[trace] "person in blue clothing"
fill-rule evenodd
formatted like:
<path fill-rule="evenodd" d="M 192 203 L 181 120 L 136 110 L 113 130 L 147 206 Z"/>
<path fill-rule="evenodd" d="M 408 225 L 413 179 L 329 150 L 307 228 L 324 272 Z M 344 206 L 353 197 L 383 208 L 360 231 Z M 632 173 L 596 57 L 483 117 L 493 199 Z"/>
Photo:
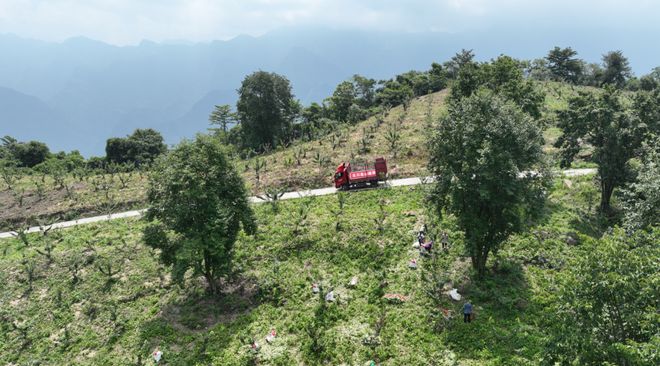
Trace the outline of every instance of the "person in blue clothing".
<path fill-rule="evenodd" d="M 464 323 L 468 323 L 471 322 L 472 306 L 472 304 L 468 301 L 463 305 Z"/>

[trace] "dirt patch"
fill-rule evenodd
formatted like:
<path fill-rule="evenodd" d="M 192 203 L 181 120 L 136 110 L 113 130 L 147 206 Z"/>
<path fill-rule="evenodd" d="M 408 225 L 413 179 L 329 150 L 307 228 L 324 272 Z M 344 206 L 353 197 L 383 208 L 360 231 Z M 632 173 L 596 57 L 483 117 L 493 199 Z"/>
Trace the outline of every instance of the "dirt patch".
<path fill-rule="evenodd" d="M 183 303 L 166 305 L 160 313 L 160 316 L 171 324 L 173 328 L 179 331 L 196 333 L 201 332 L 205 332 L 219 323 L 230 323 L 236 320 L 240 316 L 248 313 L 258 305 L 257 298 L 257 284 L 246 279 L 242 279 L 232 283 L 227 283 L 222 285 L 222 293 L 214 297 L 209 296 L 201 298 L 188 299 Z"/>

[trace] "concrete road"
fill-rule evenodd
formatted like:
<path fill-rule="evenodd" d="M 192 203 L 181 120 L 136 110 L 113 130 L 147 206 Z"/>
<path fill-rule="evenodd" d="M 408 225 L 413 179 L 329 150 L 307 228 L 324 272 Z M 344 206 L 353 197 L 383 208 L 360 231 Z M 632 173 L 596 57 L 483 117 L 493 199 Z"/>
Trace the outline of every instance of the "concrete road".
<path fill-rule="evenodd" d="M 105 221 L 116 219 L 141 216 L 145 210 L 134 210 L 125 212 L 112 214 L 56 223 L 52 225 L 51 229 L 59 229 L 71 227 L 79 225 Z M 311 196 L 321 196 L 334 194 L 338 191 L 333 187 L 324 188 L 284 193 L 280 200 L 284 200 L 300 198 Z M 394 187 L 418 185 L 424 182 L 429 183 L 433 181 L 432 177 L 421 178 L 419 177 L 407 178 L 389 180 L 383 185 Z M 572 169 L 560 171 L 565 177 L 571 177 L 594 174 L 596 173 L 596 169 L 592 168 L 584 169 Z M 249 201 L 253 203 L 261 203 L 269 201 L 259 196 L 249 197 Z M 0 239 L 5 238 L 11 238 L 17 234 L 14 232 L 1 232 Z M 26 232 L 29 233 L 39 232 L 42 228 L 38 226 L 28 228 Z"/>

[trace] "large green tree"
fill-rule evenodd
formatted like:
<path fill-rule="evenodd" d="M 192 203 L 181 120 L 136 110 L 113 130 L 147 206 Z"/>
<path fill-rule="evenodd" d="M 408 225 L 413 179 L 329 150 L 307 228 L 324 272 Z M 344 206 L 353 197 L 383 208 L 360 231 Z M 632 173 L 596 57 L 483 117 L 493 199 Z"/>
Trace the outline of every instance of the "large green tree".
<path fill-rule="evenodd" d="M 367 109 L 373 106 L 375 102 L 375 92 L 376 80 L 359 75 L 355 74 L 352 79 L 354 86 L 355 92 L 355 96 L 357 100 L 357 104 L 361 107 Z"/>
<path fill-rule="evenodd" d="M 106 141 L 106 160 L 111 163 L 131 163 L 138 166 L 142 165 L 149 164 L 160 155 L 164 153 L 167 149 L 162 136 L 159 132 L 153 129 L 136 129 L 132 134 L 124 138 L 111 138 Z"/>
<path fill-rule="evenodd" d="M 10 136 L 5 136 L 0 139 L 0 166 L 5 165 L 25 167 L 33 167 L 43 162 L 49 157 L 51 156 L 49 148 L 45 143 L 37 141 L 21 142 Z"/>
<path fill-rule="evenodd" d="M 656 229 L 649 232 L 639 231 L 631 235 L 620 229 L 616 229 L 601 239 L 587 242 L 581 252 L 559 277 L 557 296 L 552 308 L 547 309 L 550 333 L 544 358 L 544 365 L 656 365 L 660 363 L 660 316 L 658 312 L 660 287 L 658 264 L 660 260 L 660 230 Z"/>
<path fill-rule="evenodd" d="M 583 71 L 584 65 L 583 61 L 575 57 L 578 52 L 569 47 L 565 48 L 555 47 L 549 51 L 546 57 L 548 64 L 548 68 L 550 71 L 552 76 L 555 80 L 568 82 L 577 83 L 580 78 Z"/>
<path fill-rule="evenodd" d="M 602 59 L 604 68 L 603 73 L 601 76 L 601 82 L 603 85 L 610 84 L 618 88 L 622 88 L 625 84 L 628 78 L 632 77 L 632 72 L 627 58 L 623 55 L 622 51 L 612 51 L 603 55 Z"/>
<path fill-rule="evenodd" d="M 536 212 L 543 200 L 542 192 L 547 175 L 542 173 L 542 134 L 536 123 L 515 105 L 487 90 L 481 90 L 469 97 L 450 103 L 447 115 L 441 119 L 433 140 L 430 167 L 437 177 L 434 193 L 434 201 L 439 213 L 447 212 L 456 216 L 459 226 L 465 233 L 466 244 L 474 267 L 480 276 L 484 275 L 489 253 L 496 252 L 504 240 L 512 233 L 520 229 L 527 215 Z"/>
<path fill-rule="evenodd" d="M 242 125 L 241 129 L 243 146 L 261 151 L 267 144 L 274 148 L 281 141 L 290 139 L 292 123 L 297 112 L 297 104 L 294 100 L 289 80 L 279 74 L 262 71 L 257 71 L 245 77 L 238 91 L 239 97 L 237 104 L 238 117 Z"/>
<path fill-rule="evenodd" d="M 13 154 L 16 161 L 18 161 L 20 166 L 27 167 L 33 167 L 45 161 L 50 155 L 50 151 L 48 147 L 45 143 L 37 141 L 25 142 L 14 144 Z"/>
<path fill-rule="evenodd" d="M 517 104 L 524 111 L 534 118 L 540 118 L 544 96 L 534 85 L 531 80 L 526 80 L 523 76 L 523 64 L 511 57 L 502 55 L 488 63 L 478 64 L 473 62 L 464 64 L 461 68 L 455 81 L 450 95 L 451 99 L 456 100 L 472 95 L 481 88 L 487 88 Z"/>
<path fill-rule="evenodd" d="M 184 141 L 168 154 L 159 159 L 151 173 L 147 197 L 149 207 L 145 216 L 151 223 L 144 229 L 144 237 L 147 245 L 160 250 L 160 260 L 165 264 L 172 267 L 173 279 L 182 284 L 187 271 L 192 270 L 193 275 L 202 275 L 207 279 L 209 292 L 218 293 L 217 280 L 230 273 L 233 247 L 241 226 L 249 235 L 256 232 L 256 223 L 249 202 L 243 180 L 227 157 L 225 150 L 217 140 L 204 135 L 199 135 L 194 141 Z"/>
<path fill-rule="evenodd" d="M 349 112 L 350 107 L 356 102 L 356 91 L 355 87 L 351 81 L 344 81 L 337 86 L 331 97 L 327 99 L 328 103 L 328 108 L 333 118 L 338 121 L 345 122 L 348 120 Z"/>
<path fill-rule="evenodd" d="M 567 109 L 558 112 L 559 127 L 563 130 L 563 135 L 556 141 L 556 147 L 561 147 L 561 166 L 566 168 L 570 165 L 585 143 L 593 148 L 592 160 L 598 165 L 598 176 L 601 190 L 600 211 L 606 213 L 610 211 L 610 202 L 614 189 L 626 183 L 631 177 L 629 162 L 637 153 L 637 149 L 641 144 L 645 130 L 639 123 L 640 119 L 625 108 L 619 92 L 610 87 L 606 87 L 604 91 L 596 94 L 589 92 L 580 92 L 578 96 L 570 98 Z"/>

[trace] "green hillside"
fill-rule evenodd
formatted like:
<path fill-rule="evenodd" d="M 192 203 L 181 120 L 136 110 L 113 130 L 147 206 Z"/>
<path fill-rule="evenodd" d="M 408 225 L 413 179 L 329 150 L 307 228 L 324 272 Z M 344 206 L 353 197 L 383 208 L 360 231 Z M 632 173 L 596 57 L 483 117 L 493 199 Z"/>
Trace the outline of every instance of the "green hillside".
<path fill-rule="evenodd" d="M 266 204 L 255 206 L 260 229 L 256 238 L 241 236 L 236 246 L 235 276 L 224 285 L 224 293 L 217 300 L 205 297 L 202 279 L 190 278 L 185 290 L 170 282 L 168 271 L 156 262 L 157 253 L 141 243 L 141 220 L 119 220 L 29 236 L 26 242 L 15 239 L 1 241 L 0 281 L 3 285 L 0 295 L 0 363 L 11 365 L 150 365 L 149 354 L 158 348 L 164 352 L 163 365 L 301 365 L 305 364 L 362 365 L 373 359 L 384 365 L 461 365 L 538 364 L 543 357 L 553 306 L 557 306 L 556 281 L 601 233 L 601 226 L 592 219 L 595 192 L 589 176 L 555 182 L 545 214 L 527 233 L 511 237 L 493 261 L 494 273 L 478 284 L 471 281 L 469 258 L 464 257 L 462 240 L 451 221 L 438 222 L 428 211 L 425 196 L 428 186 L 351 192 L 346 194 L 344 212 L 337 217 L 330 211 L 338 208 L 338 196 L 283 201 L 276 207 Z M 429 295 L 437 293 L 431 271 L 446 279 L 476 306 L 476 320 L 466 325 L 457 315 L 446 321 L 441 317 L 441 307 L 458 315 L 461 304 L 442 294 L 435 299 Z M 414 231 L 426 222 L 434 233 L 447 229 L 452 244 L 448 252 L 436 250 L 434 258 L 421 257 L 413 247 Z M 327 303 L 311 292 L 314 282 L 321 284 L 322 293 L 332 289 L 337 300 Z M 406 296 L 404 303 L 392 303 L 382 298 L 386 292 Z M 272 328 L 278 333 L 271 345 L 264 338 Z M 408 260 L 419 259 L 419 269 L 408 269 Z M 262 349 L 253 353 L 249 344 L 256 339 Z M 358 277 L 357 287 L 348 286 L 353 276 Z"/>
<path fill-rule="evenodd" d="M 406 112 L 401 106 L 393 108 L 385 115 L 377 115 L 354 125 L 340 125 L 336 131 L 318 140 L 293 144 L 292 146 L 245 160 L 237 159 L 236 164 L 253 194 L 258 194 L 269 188 L 275 187 L 282 190 L 292 190 L 332 186 L 332 175 L 336 166 L 343 161 L 357 160 L 370 161 L 375 157 L 382 156 L 388 158 L 391 178 L 418 176 L 427 174 L 428 146 L 432 132 L 431 126 L 445 110 L 444 100 L 449 91 L 445 90 L 414 99 Z M 0 229 L 15 229 L 31 218 L 40 218 L 45 222 L 97 215 L 144 207 L 147 180 L 145 173 L 137 171 L 130 173 L 121 173 L 97 175 L 90 172 L 81 172 L 63 177 L 55 177 L 45 174 L 36 174 L 20 177 L 10 191 L 3 179 L 0 184 Z M 545 82 L 537 85 L 545 91 L 546 98 L 543 110 L 545 121 L 546 152 L 552 157 L 558 152 L 552 145 L 560 133 L 552 121 L 553 112 L 566 106 L 566 100 L 584 87 L 569 86 L 561 83 Z M 387 137 L 391 130 L 400 135 L 393 150 Z M 257 181 L 255 167 L 258 161 L 263 164 Z M 585 165 L 578 161 L 577 166 Z"/>

